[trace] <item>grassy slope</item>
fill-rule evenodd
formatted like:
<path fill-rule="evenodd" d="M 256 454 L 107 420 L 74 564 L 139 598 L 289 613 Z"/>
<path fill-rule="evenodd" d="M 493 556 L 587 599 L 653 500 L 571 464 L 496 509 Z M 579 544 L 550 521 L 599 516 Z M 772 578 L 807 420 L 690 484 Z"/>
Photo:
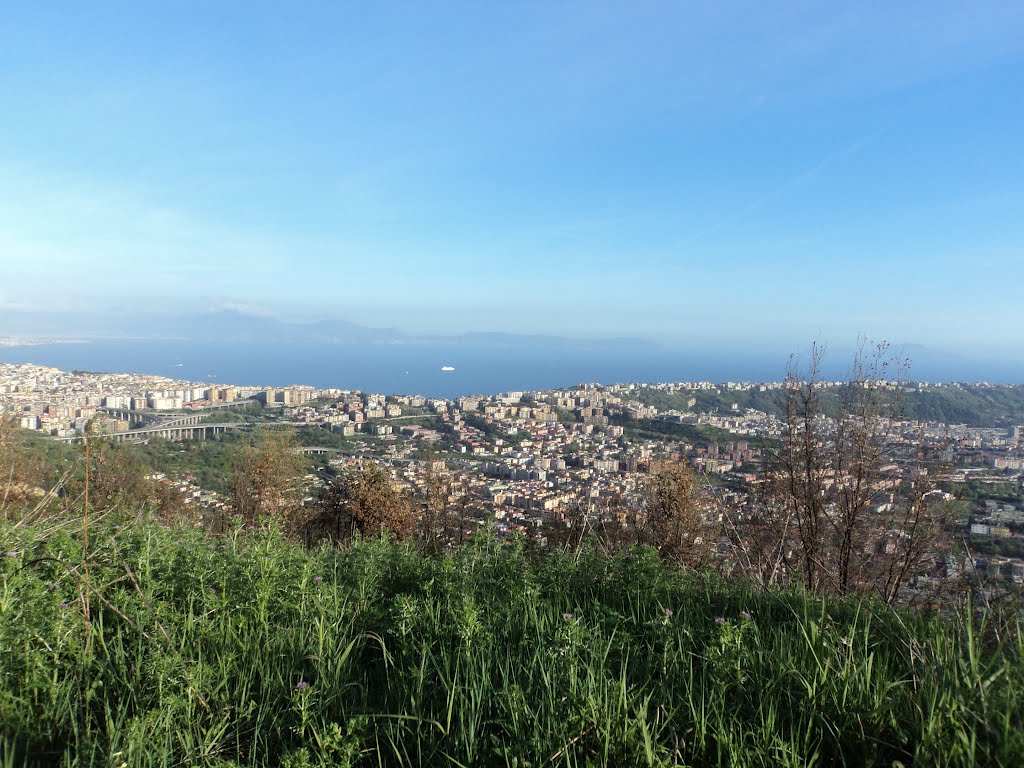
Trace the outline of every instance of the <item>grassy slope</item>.
<path fill-rule="evenodd" d="M 1011 765 L 1024 751 L 1021 702 L 1024 680 L 1020 640 L 995 642 L 983 627 L 919 615 L 896 615 L 866 603 L 821 601 L 799 592 L 759 594 L 743 585 L 671 571 L 643 550 L 611 559 L 554 555 L 531 557 L 520 547 L 481 539 L 451 558 L 425 559 L 406 547 L 371 541 L 344 551 L 303 551 L 274 533 L 252 532 L 212 541 L 197 532 L 139 524 L 93 530 L 91 652 L 87 654 L 79 580 L 69 568 L 81 563 L 81 543 L 75 534 L 1 527 L 0 597 L 0 751 L 9 765 L 317 765 L 783 765 L 830 764 Z"/>

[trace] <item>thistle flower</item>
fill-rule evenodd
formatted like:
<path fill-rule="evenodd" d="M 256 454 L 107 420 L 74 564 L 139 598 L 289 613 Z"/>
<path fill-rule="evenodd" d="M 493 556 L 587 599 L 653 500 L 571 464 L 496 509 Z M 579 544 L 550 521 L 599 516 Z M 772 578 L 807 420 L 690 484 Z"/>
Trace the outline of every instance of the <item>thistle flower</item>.
<path fill-rule="evenodd" d="M 305 691 L 309 686 L 308 682 L 302 680 L 295 686 L 297 690 L 301 691 Z"/>
<path fill-rule="evenodd" d="M 563 619 L 567 621 L 571 620 L 574 617 L 573 613 L 565 612 L 567 613 L 563 613 Z"/>
<path fill-rule="evenodd" d="M 740 612 L 740 617 L 741 615 L 744 619 L 748 619 L 748 620 L 752 618 L 752 617 L 749 611 L 744 610 Z"/>
<path fill-rule="evenodd" d="M 725 624 L 727 620 L 723 617 L 720 616 L 715 618 L 715 624 L 720 626 Z"/>
<path fill-rule="evenodd" d="M 313 581 L 315 584 L 319 584 L 323 582 L 323 577 L 318 575 L 318 576 L 314 577 Z"/>
<path fill-rule="evenodd" d="M 666 607 L 664 610 L 665 615 L 670 618 L 672 617 L 674 612 L 671 608 Z"/>

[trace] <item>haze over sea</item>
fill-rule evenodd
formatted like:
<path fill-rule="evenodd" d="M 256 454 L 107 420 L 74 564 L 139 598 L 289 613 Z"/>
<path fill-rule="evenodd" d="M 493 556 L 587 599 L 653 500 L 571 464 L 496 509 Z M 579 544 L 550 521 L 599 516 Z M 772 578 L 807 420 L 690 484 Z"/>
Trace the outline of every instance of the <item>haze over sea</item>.
<path fill-rule="evenodd" d="M 441 3 L 235 2 L 84 3 L 71 15 L 61 3 L 7 3 L 0 30 L 0 345 L 6 339 L 106 339 L 85 345 L 0 349 L 0 357 L 92 370 L 139 371 L 245 385 L 301 383 L 440 395 L 624 381 L 780 379 L 791 354 L 818 338 L 832 347 L 826 375 L 842 377 L 858 335 L 906 344 L 914 379 L 1024 382 L 1024 151 L 1024 3 L 999 0 L 900 2 L 610 2 Z M 582 344 L 578 338 L 631 337 L 645 341 Z"/>
<path fill-rule="evenodd" d="M 259 386 L 282 386 L 298 384 L 396 394 L 414 394 L 448 398 L 464 395 L 567 387 L 582 382 L 752 381 L 780 380 L 785 376 L 788 353 L 775 350 L 739 354 L 725 349 L 616 344 L 534 345 L 514 344 L 229 342 L 152 340 L 95 340 L 81 343 L 52 343 L 0 348 L 0 362 L 41 364 L 62 369 L 151 374 L 198 382 Z M 988 362 L 935 354 L 925 350 L 907 350 L 911 363 L 909 379 L 932 381 L 986 381 L 998 383 L 1024 383 L 1024 364 L 992 360 Z M 828 357 L 825 374 L 829 378 L 843 378 L 851 357 L 839 349 Z M 441 371 L 442 366 L 452 366 L 454 371 Z"/>

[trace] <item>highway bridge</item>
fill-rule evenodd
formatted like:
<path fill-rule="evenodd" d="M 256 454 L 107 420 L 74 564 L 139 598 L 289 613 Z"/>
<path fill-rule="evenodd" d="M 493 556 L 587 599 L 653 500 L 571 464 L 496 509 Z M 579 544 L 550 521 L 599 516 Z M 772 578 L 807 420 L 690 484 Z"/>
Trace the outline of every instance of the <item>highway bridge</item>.
<path fill-rule="evenodd" d="M 106 433 L 98 436 L 120 442 L 144 442 L 155 436 L 171 440 L 196 439 L 204 439 L 224 432 L 233 431 L 248 430 L 252 424 L 248 422 L 202 423 L 200 416 L 194 421 L 190 419 L 175 420 L 148 427 L 144 427 L 120 432 Z M 83 439 L 83 435 L 57 438 L 60 442 L 76 442 Z"/>
<path fill-rule="evenodd" d="M 390 464 L 411 464 L 416 463 L 414 460 L 394 457 L 376 455 L 371 453 L 363 452 L 346 451 L 341 449 L 327 447 L 313 446 L 304 446 L 299 449 L 299 452 L 305 455 L 334 455 L 345 458 L 367 459 Z"/>
<path fill-rule="evenodd" d="M 180 412 L 170 414 L 162 411 L 144 410 L 133 410 L 124 408 L 100 407 L 98 410 L 120 420 L 127 421 L 131 424 L 140 424 L 145 425 L 162 423 L 169 418 L 175 419 L 181 416 Z M 251 405 L 257 401 L 249 398 L 226 402 L 213 403 L 204 406 L 188 409 L 188 415 L 197 414 L 201 418 L 208 413 L 220 409 L 238 407 Z"/>

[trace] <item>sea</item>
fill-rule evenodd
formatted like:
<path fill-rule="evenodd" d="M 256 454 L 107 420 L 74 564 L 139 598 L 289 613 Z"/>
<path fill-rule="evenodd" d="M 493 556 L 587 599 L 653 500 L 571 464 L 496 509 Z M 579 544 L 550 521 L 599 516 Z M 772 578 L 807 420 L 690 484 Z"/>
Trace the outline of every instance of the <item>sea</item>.
<path fill-rule="evenodd" d="M 66 370 L 152 374 L 179 380 L 225 385 L 281 387 L 292 385 L 445 398 L 467 395 L 564 388 L 583 383 L 648 383 L 682 381 L 778 381 L 785 377 L 789 354 L 767 350 L 738 352 L 711 348 L 683 348 L 649 344 L 499 344 L 225 342 L 121 339 L 0 347 L 0 362 L 41 364 Z M 1010 361 L 981 364 L 956 358 L 911 365 L 912 379 L 934 381 L 950 380 L 1024 383 L 1024 365 Z M 825 376 L 842 378 L 843 367 L 835 363 Z M 848 367 L 849 356 L 839 359 Z"/>

